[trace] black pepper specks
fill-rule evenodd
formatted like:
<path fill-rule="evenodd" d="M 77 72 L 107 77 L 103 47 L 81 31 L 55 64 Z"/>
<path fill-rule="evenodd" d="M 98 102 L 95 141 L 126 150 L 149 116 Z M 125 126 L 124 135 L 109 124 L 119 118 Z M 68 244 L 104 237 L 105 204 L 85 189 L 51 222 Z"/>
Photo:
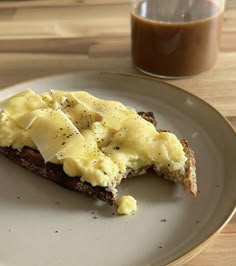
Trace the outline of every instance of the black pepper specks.
<path fill-rule="evenodd" d="M 113 148 L 116 150 L 120 150 L 120 147 L 117 146 Z"/>

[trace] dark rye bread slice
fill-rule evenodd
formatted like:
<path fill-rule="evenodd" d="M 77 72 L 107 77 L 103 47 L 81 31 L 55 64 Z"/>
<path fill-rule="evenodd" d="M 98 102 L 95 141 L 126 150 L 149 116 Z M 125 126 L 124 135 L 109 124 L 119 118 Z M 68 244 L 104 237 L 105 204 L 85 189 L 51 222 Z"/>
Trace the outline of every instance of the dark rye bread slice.
<path fill-rule="evenodd" d="M 110 204 L 113 204 L 116 194 L 115 196 L 114 192 L 112 188 L 95 186 L 94 188 L 91 184 L 86 182 L 82 182 L 79 177 L 68 177 L 63 170 L 63 166 L 58 164 L 54 164 L 49 162 L 45 164 L 44 160 L 39 152 L 30 148 L 25 147 L 20 151 L 13 149 L 9 147 L 0 147 L 0 152 L 8 158 L 17 164 L 23 167 L 40 176 L 50 180 L 64 187 L 74 191 L 83 192 Z"/>
<path fill-rule="evenodd" d="M 37 151 L 27 147 L 25 147 L 19 151 L 10 147 L 0 147 L 0 152 L 8 158 L 17 164 L 23 167 L 40 176 L 50 180 L 64 187 L 74 191 L 83 192 L 88 194 L 93 197 L 97 198 L 107 203 L 112 205 L 115 201 L 117 192 L 116 188 L 110 187 L 105 187 L 93 186 L 86 182 L 82 182 L 79 177 L 68 177 L 63 170 L 63 165 L 54 164 L 49 162 L 45 163 L 41 154 Z M 169 180 L 180 183 L 182 184 L 185 190 L 189 191 L 196 196 L 197 190 L 197 186 L 195 172 L 195 160 L 193 151 L 190 148 L 186 140 L 181 140 L 187 158 L 185 173 L 185 177 L 176 175 L 167 171 L 158 171 L 154 169 L 157 174 Z M 156 121 L 153 113 L 149 112 L 138 112 L 142 117 L 148 121 L 156 125 Z M 131 169 L 128 169 L 126 175 L 125 173 L 124 178 L 143 174 L 149 169 L 147 168 L 145 169 L 140 169 L 139 171 L 135 171 Z"/>

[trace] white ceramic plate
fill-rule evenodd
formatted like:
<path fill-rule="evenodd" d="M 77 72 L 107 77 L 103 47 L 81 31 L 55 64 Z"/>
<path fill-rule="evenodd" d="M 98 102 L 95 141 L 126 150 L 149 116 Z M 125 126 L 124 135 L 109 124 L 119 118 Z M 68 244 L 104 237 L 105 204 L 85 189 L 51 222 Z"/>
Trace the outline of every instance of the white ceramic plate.
<path fill-rule="evenodd" d="M 179 138 L 187 138 L 196 154 L 198 184 L 200 192 L 196 198 L 183 191 L 181 187 L 151 175 L 146 175 L 124 181 L 120 188 L 120 194 L 132 194 L 138 201 L 138 212 L 133 216 L 119 216 L 113 214 L 115 210 L 111 207 L 97 202 L 84 195 L 68 191 L 17 166 L 3 157 L 0 158 L 0 165 L 1 169 L 0 182 L 0 266 L 63 266 L 128 265 L 132 266 L 151 265 L 163 265 L 173 262 L 181 262 L 202 249 L 207 240 L 225 224 L 235 209 L 236 195 L 236 183 L 235 179 L 236 167 L 235 161 L 236 155 L 236 135 L 232 128 L 216 110 L 198 98 L 182 90 L 167 84 L 151 79 L 121 74 L 97 73 L 74 73 L 43 78 L 20 84 L 0 91 L 0 98 L 3 99 L 17 92 L 29 87 L 39 92 L 51 89 L 74 90 L 85 90 L 100 97 L 119 100 L 128 105 L 134 107 L 138 110 L 153 111 L 158 121 L 159 128 L 168 129 L 177 134 Z"/>

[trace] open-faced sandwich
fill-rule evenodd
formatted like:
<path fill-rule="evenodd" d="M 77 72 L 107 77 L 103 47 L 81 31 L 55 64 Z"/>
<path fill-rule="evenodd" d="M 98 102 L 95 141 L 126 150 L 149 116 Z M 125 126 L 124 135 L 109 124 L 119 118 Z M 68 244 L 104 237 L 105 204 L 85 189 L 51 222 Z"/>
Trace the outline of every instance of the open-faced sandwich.
<path fill-rule="evenodd" d="M 183 185 L 184 189 L 196 196 L 197 190 L 194 154 L 186 140 L 180 140 L 172 133 L 162 130 L 158 130 L 155 126 L 156 122 L 152 112 L 138 112 L 124 106 L 121 102 L 99 99 L 86 92 L 78 91 L 69 92 L 53 90 L 47 93 L 38 94 L 28 89 L 4 101 L 1 106 L 0 119 L 0 152 L 16 163 L 43 177 L 72 190 L 86 193 L 110 204 L 116 203 L 118 207 L 118 212 L 126 214 L 136 210 L 136 201 L 130 196 L 126 196 L 117 200 L 117 188 L 123 178 L 144 174 L 148 169 L 152 169 L 158 175 Z"/>

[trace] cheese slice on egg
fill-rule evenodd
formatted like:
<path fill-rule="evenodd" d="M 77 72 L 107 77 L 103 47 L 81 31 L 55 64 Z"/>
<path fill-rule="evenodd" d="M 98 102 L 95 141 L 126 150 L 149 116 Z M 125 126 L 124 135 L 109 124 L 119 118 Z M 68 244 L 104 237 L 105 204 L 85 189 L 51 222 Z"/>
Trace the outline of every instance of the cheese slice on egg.
<path fill-rule="evenodd" d="M 81 129 L 85 129 L 90 128 L 93 124 L 93 123 L 102 121 L 103 118 L 101 114 L 97 112 L 90 109 L 89 107 L 82 103 L 77 103 L 76 105 L 69 109 L 64 111 L 69 118 L 75 125 Z"/>
<path fill-rule="evenodd" d="M 42 100 L 41 96 L 30 89 L 29 89 L 15 95 L 3 102 L 1 107 L 9 116 L 15 120 L 16 120 L 22 116 L 28 114 L 33 111 L 36 110 L 43 108 L 47 108 L 47 104 Z"/>
<path fill-rule="evenodd" d="M 102 116 L 102 124 L 106 126 L 115 130 L 119 130 L 122 126 L 123 122 L 130 116 L 128 115 L 137 114 L 136 111 L 126 107 L 121 103 L 116 101 L 106 100 L 100 99 L 95 97 L 88 93 L 79 91 L 78 92 L 74 92 L 73 94 L 78 101 L 79 102 L 88 106 L 89 106 L 90 110 L 91 110 L 98 113 Z"/>
<path fill-rule="evenodd" d="M 46 109 L 41 111 L 41 115 L 35 121 L 32 125 L 29 130 L 29 134 L 38 149 L 46 162 L 51 160 L 54 157 L 61 151 L 65 149 L 72 139 L 76 136 L 82 140 L 83 136 L 81 136 L 79 131 L 64 113 L 60 110 L 54 111 L 56 110 L 48 110 Z"/>

